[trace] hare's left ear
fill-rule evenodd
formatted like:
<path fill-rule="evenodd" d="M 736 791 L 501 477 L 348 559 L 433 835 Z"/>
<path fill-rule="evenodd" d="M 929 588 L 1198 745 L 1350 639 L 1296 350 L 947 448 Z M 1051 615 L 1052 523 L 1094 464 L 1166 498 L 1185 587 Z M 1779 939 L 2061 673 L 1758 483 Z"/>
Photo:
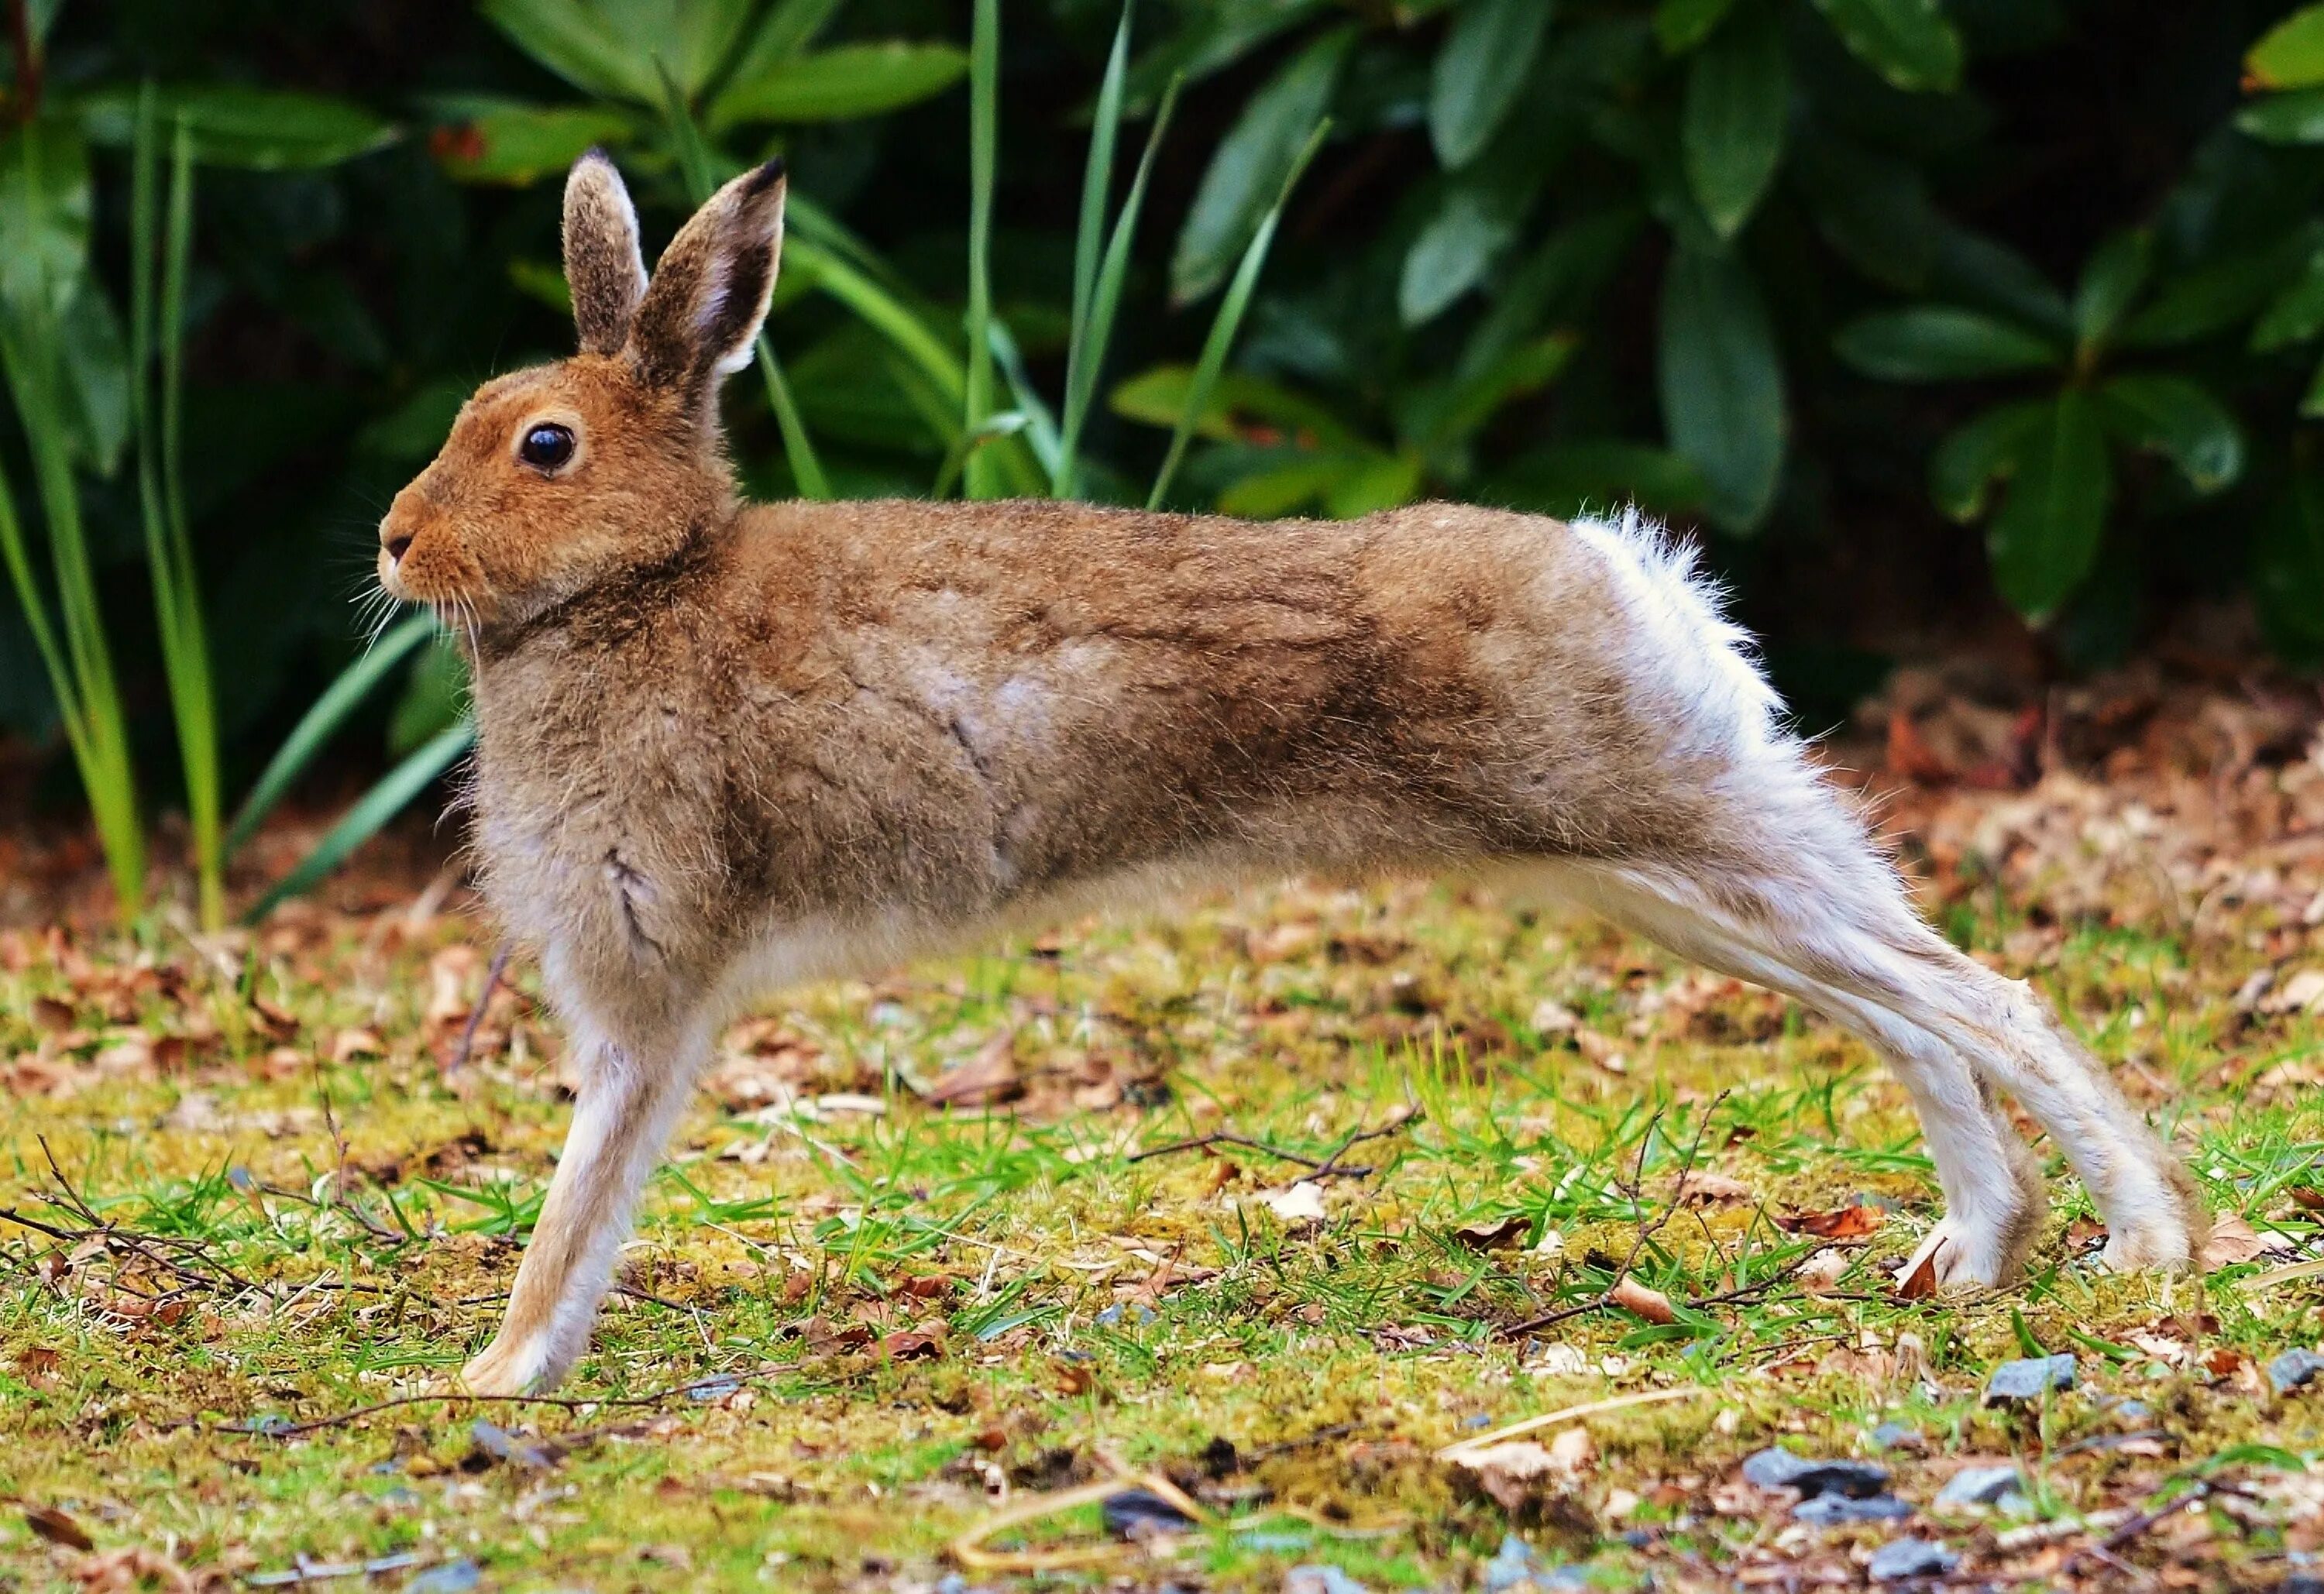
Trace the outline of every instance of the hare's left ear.
<path fill-rule="evenodd" d="M 591 149 L 571 169 L 565 191 L 563 215 L 563 255 L 582 352 L 611 355 L 622 349 L 646 285 L 636 215 L 622 180 L 609 159 L 600 151 Z"/>
<path fill-rule="evenodd" d="M 736 178 L 716 192 L 682 228 L 662 254 L 632 325 L 627 347 L 641 378 L 650 384 L 676 389 L 693 401 L 707 400 L 719 378 L 746 365 L 770 303 L 779 251 L 786 184 L 783 163 L 779 158 Z"/>

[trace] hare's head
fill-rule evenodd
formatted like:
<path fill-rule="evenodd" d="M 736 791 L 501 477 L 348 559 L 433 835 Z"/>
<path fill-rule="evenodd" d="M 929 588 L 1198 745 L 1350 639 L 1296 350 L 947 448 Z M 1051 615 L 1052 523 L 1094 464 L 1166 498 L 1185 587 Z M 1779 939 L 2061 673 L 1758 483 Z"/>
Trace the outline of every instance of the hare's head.
<path fill-rule="evenodd" d="M 641 255 L 635 211 L 613 164 L 594 151 L 573 167 L 564 198 L 564 260 L 578 331 L 579 353 L 557 364 L 511 373 L 486 383 L 465 404 L 439 456 L 398 495 L 380 527 L 379 582 L 389 594 L 484 626 L 530 618 L 574 595 L 669 559 L 730 511 L 734 493 L 716 414 L 720 380 L 749 362 L 775 280 L 786 187 L 777 161 L 736 177 L 710 198 L 669 244 L 649 283 Z"/>

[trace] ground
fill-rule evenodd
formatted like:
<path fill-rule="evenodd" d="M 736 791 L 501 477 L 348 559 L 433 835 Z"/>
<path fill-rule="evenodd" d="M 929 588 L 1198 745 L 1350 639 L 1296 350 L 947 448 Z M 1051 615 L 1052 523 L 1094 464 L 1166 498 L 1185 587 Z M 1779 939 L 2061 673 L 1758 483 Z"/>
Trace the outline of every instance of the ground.
<path fill-rule="evenodd" d="M 444 1401 L 431 1392 L 488 1338 L 565 1126 L 557 1029 L 521 959 L 459 1067 L 447 1066 L 483 983 L 492 934 L 446 878 L 286 910 L 254 932 L 198 942 L 161 915 L 134 935 L 16 916 L 0 944 L 0 1589 L 269 1586 L 337 1576 L 411 1589 L 1065 1587 L 1373 1589 L 1855 1587 L 1905 1537 L 1949 1548 L 1956 1582 L 2081 1589 L 2276 1587 L 2324 1542 L 2324 1384 L 2279 1392 L 2268 1364 L 2316 1339 L 2324 1290 L 2324 769 L 2311 700 L 2126 684 L 2024 718 L 1898 690 L 1886 708 L 1886 823 L 1950 935 L 2047 991 L 2190 1159 L 2222 1226 L 2202 1276 L 2106 1276 L 2089 1205 L 2045 1141 L 2057 1209 L 2024 1285 L 1977 1301 L 1919 1298 L 1892 1275 L 1939 1211 L 1906 1102 L 1859 1046 L 1794 1007 L 1590 926 L 1523 916 L 1476 889 L 1401 881 L 1355 893 L 1291 883 L 1140 926 L 1080 925 L 981 957 L 783 996 L 734 1029 L 650 1198 L 616 1296 L 558 1403 Z M 1738 1469 L 1766 1446 L 1878 1463 L 1913 1518 L 1821 1525 Z M 2072 1388 L 1988 1405 L 1998 1366 L 2052 1352 L 2077 1358 Z M 1938 1504 L 1956 1472 L 2014 1461 L 2023 1487 L 1996 1506 Z M 1498 1438 L 1522 1419 L 1629 1396 L 1655 1397 Z"/>

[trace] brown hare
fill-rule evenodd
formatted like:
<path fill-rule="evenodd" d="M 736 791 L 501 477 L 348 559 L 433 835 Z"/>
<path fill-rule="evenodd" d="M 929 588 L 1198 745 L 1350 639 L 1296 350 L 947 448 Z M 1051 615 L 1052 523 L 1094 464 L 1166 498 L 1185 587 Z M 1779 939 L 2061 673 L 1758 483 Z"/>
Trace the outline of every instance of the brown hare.
<path fill-rule="evenodd" d="M 556 1384 L 582 1352 L 635 1202 L 724 1020 L 770 989 L 878 967 L 1001 928 L 1206 882 L 1292 871 L 1459 871 L 1600 913 L 1706 965 L 1788 994 L 1856 1033 L 1889 1062 L 1915 1102 L 1949 1210 L 1923 1247 L 1942 1285 L 1995 1285 L 2019 1269 L 2046 1211 L 2040 1166 L 1997 1103 L 2012 1093 L 2074 1163 L 2112 1230 L 2106 1258 L 2119 1267 L 2187 1265 L 2207 1223 L 2189 1175 L 2036 993 L 1972 962 L 1919 921 L 1881 852 L 1778 723 L 1778 703 L 1683 550 L 1650 528 L 1426 503 L 1344 522 L 1259 523 L 1057 502 L 742 503 L 722 446 L 719 382 L 750 359 L 775 277 L 786 188 L 779 162 L 730 181 L 675 236 L 648 282 L 632 207 L 613 166 L 593 154 L 569 175 L 563 232 L 579 354 L 485 383 L 382 523 L 379 581 L 395 597 L 433 606 L 470 652 L 479 740 L 472 801 L 486 896 L 512 935 L 539 951 L 547 990 L 570 1027 L 582 1083 L 570 1133 L 496 1340 L 465 1369 L 472 1390 L 516 1393 Z"/>

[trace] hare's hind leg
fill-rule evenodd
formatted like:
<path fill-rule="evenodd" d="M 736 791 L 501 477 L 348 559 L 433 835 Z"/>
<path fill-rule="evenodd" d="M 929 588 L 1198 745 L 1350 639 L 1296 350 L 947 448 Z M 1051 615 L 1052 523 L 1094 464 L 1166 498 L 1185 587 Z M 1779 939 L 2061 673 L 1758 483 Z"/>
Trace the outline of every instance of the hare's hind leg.
<path fill-rule="evenodd" d="M 1875 1049 L 1904 1085 L 1914 1106 L 1943 1195 L 1947 1213 L 1924 1243 L 1941 1286 L 1967 1287 L 2002 1284 L 2016 1276 L 2047 1213 L 2047 1197 L 2039 1165 L 1961 1054 L 1935 1033 L 1868 996 L 1803 941 L 1826 939 L 1825 926 L 1785 919 L 1743 905 L 1752 892 L 1727 879 L 1707 883 L 1679 872 L 1641 868 L 1607 868 L 1560 873 L 1558 884 L 1572 899 L 1694 962 L 1793 997 L 1842 1025 Z"/>
<path fill-rule="evenodd" d="M 623 1035 L 579 1020 L 570 1038 L 581 1063 L 582 1083 L 567 1142 L 517 1275 L 503 1324 L 491 1345 L 466 1366 L 462 1380 L 474 1393 L 536 1393 L 558 1384 L 581 1354 L 630 1226 L 639 1191 L 656 1164 L 708 1054 L 708 1029 L 695 1024 L 652 1036 Z"/>
<path fill-rule="evenodd" d="M 2045 1204 L 2038 1164 L 1994 1103 L 1997 1087 L 2012 1092 L 2066 1153 L 2112 1230 L 2107 1258 L 2116 1267 L 2184 1266 L 2207 1226 L 2198 1195 L 2185 1170 L 2030 987 L 2004 979 L 1957 951 L 1916 917 L 1894 877 L 1827 791 L 1781 847 L 1752 848 L 1755 866 L 1738 871 L 1736 852 L 1695 870 L 1606 868 L 1585 871 L 1577 894 L 1609 917 L 1708 964 L 1790 994 L 1859 1035 L 1893 1065 L 1914 1100 L 1950 1211 L 1929 1241 L 1940 1283 L 1992 1285 L 2014 1276 L 2036 1236 Z"/>

